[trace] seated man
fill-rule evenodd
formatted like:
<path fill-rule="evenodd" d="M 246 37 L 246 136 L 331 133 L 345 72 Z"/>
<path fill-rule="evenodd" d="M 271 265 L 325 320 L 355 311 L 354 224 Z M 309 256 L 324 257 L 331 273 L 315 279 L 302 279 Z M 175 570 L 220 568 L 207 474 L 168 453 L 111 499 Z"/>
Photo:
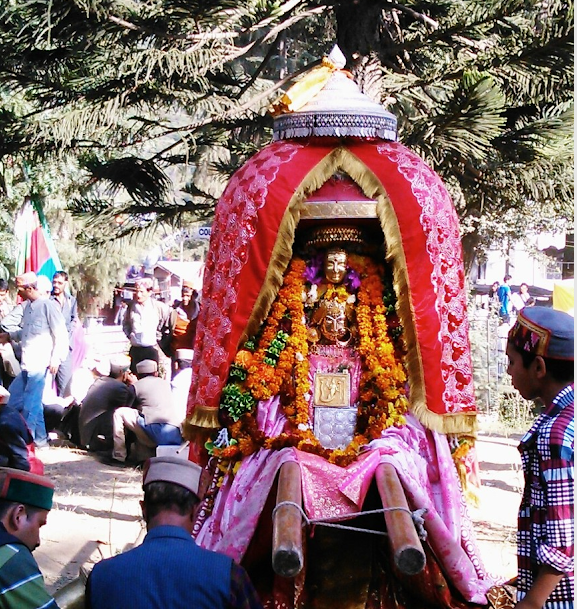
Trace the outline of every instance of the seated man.
<path fill-rule="evenodd" d="M 143 478 L 144 499 L 141 504 L 148 532 L 142 545 L 122 554 L 96 564 L 87 582 L 86 609 L 116 609 L 120 607 L 145 607 L 149 609 L 187 609 L 191 607 L 211 607 L 215 609 L 256 609 L 262 607 L 246 571 L 227 556 L 198 547 L 191 535 L 194 519 L 195 507 L 199 500 L 198 491 L 201 469 L 198 465 L 178 457 L 154 457 L 147 462 Z"/>
<path fill-rule="evenodd" d="M 19 470 L 8 468 L 0 468 L 0 606 L 8 608 L 29 609 L 58 609 L 56 602 L 47 592 L 42 575 L 31 553 L 40 544 L 39 529 L 46 524 L 47 515 L 52 506 L 54 486 L 47 478 Z"/>
<path fill-rule="evenodd" d="M 78 420 L 81 445 L 85 447 L 90 451 L 111 451 L 113 444 L 113 414 L 117 408 L 130 406 L 134 397 L 128 386 L 137 380 L 129 371 L 130 359 L 124 356 L 120 356 L 109 361 L 96 362 L 93 372 L 97 377 L 88 390 L 81 404 Z"/>
<path fill-rule="evenodd" d="M 133 408 L 119 408 L 114 411 L 113 418 L 113 430 L 114 436 L 113 457 L 116 461 L 125 462 L 127 457 L 126 430 L 133 432 L 139 445 L 152 449 L 159 445 L 178 445 L 182 443 L 181 428 L 182 418 L 179 414 L 171 397 L 171 390 L 169 382 L 159 377 L 157 361 L 149 360 L 143 360 L 136 365 L 138 381 L 131 387 L 134 394 Z"/>

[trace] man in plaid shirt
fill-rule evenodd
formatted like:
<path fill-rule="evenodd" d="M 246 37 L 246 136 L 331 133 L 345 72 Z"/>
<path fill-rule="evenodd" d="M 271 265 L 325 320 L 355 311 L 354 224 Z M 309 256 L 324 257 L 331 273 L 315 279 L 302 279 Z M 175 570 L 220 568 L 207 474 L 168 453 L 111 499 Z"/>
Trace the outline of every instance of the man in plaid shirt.
<path fill-rule="evenodd" d="M 574 321 L 570 315 L 544 307 L 523 308 L 509 334 L 507 353 L 509 360 L 508 370 L 514 386 L 526 400 L 540 398 L 545 407 L 519 445 L 524 472 L 525 486 L 518 521 L 518 609 L 573 609 L 574 501 L 573 489 L 574 477 Z"/>

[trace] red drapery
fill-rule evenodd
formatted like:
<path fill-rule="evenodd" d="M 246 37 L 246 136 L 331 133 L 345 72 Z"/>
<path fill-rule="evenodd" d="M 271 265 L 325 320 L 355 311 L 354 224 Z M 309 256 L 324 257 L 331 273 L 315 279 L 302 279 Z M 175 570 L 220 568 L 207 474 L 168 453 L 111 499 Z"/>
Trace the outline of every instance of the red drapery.
<path fill-rule="evenodd" d="M 398 224 L 405 261 L 409 293 L 398 297 L 409 299 L 425 386 L 427 410 L 437 415 L 461 415 L 475 411 L 468 337 L 462 258 L 457 216 L 446 190 L 438 176 L 417 156 L 399 143 L 377 141 L 315 142 L 280 141 L 270 144 L 253 157 L 233 175 L 217 206 L 203 284 L 202 307 L 197 329 L 193 367 L 193 382 L 189 398 L 188 414 L 194 424 L 196 411 L 216 409 L 232 361 L 264 281 L 283 216 L 292 197 L 311 170 L 338 146 L 344 147 L 377 178 L 391 203 Z"/>

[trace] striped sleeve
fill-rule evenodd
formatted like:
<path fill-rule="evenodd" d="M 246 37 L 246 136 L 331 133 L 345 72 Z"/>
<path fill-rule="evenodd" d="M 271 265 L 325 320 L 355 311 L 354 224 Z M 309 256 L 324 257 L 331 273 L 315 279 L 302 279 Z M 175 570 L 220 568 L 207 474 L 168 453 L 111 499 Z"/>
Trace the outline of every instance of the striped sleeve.
<path fill-rule="evenodd" d="M 45 587 L 43 578 L 34 559 L 29 551 L 21 546 L 14 544 L 7 544 L 0 547 L 0 609 L 16 608 L 23 609 L 58 609 L 58 605 L 48 593 Z"/>

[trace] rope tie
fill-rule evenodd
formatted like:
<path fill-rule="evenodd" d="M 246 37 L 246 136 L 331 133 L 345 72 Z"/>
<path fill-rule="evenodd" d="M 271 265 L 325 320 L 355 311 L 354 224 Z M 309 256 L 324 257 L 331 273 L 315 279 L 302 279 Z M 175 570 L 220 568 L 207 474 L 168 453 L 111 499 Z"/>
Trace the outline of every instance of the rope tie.
<path fill-rule="evenodd" d="M 336 528 L 340 529 L 386 536 L 386 532 L 363 528 L 355 527 L 339 524 L 338 521 L 343 520 L 342 516 L 331 517 L 324 519 L 309 519 L 301 505 L 291 501 L 284 501 L 277 504 L 273 510 L 272 515 L 273 519 L 279 507 L 292 506 L 298 509 L 304 523 L 309 526 L 323 526 Z M 424 527 L 424 515 L 428 512 L 428 508 L 419 508 L 412 512 L 408 509 L 403 507 L 391 507 L 365 511 L 355 513 L 355 516 L 362 516 L 374 514 L 382 514 L 393 511 L 404 511 L 410 515 L 415 526 L 419 538 L 423 541 L 427 539 L 427 533 Z"/>

